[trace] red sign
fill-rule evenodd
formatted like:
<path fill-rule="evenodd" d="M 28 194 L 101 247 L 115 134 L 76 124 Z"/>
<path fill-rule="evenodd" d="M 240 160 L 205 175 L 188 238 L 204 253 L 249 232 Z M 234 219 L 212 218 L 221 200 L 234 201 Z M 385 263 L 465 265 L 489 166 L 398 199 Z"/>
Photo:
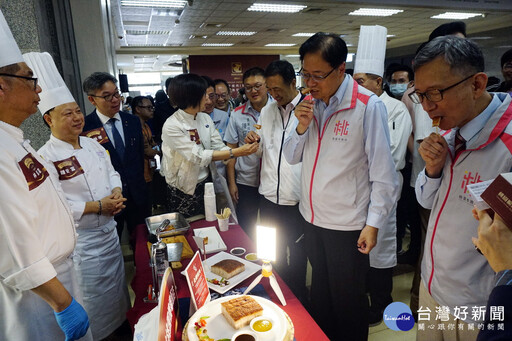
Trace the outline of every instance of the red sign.
<path fill-rule="evenodd" d="M 211 298 L 206 278 L 202 264 L 199 252 L 197 250 L 194 256 L 185 270 L 185 272 L 192 300 L 194 304 L 196 310 L 202 307 L 203 305 L 211 300 Z"/>
<path fill-rule="evenodd" d="M 176 286 L 171 267 L 168 267 L 163 277 L 159 301 L 160 310 L 158 330 L 158 341 L 172 341 L 176 340 L 176 336 L 178 325 L 178 314 L 179 310 L 177 292 Z"/>

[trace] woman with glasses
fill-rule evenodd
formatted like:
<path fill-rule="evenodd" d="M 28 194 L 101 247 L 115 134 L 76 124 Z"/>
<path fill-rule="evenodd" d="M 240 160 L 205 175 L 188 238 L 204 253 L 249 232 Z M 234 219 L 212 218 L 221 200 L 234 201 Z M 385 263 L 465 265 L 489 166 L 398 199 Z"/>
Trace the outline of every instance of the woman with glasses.
<path fill-rule="evenodd" d="M 205 108 L 207 83 L 202 77 L 194 74 L 184 74 L 175 77 L 169 88 L 169 96 L 179 109 L 164 124 L 162 131 L 162 150 L 163 156 L 161 170 L 165 177 L 168 185 L 168 203 L 167 208 L 169 212 L 179 212 L 188 217 L 204 213 L 204 184 L 211 180 L 210 170 L 209 166 L 212 161 L 227 160 L 237 157 L 249 155 L 257 151 L 259 145 L 255 143 L 231 149 L 224 144 L 210 116 L 202 112 Z"/>

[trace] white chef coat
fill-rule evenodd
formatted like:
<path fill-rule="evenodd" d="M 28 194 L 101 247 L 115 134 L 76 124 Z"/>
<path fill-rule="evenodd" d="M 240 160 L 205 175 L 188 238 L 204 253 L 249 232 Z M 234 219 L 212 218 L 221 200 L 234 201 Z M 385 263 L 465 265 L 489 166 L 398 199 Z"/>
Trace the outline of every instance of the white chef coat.
<path fill-rule="evenodd" d="M 78 282 L 83 292 L 84 298 L 84 307 L 89 316 L 91 330 L 95 340 L 101 340 L 108 336 L 124 322 L 126 313 L 130 306 L 129 297 L 125 279 L 124 262 L 116 229 L 116 223 L 113 216 L 90 214 L 82 215 L 87 201 L 97 201 L 111 194 L 112 190 L 117 187 L 122 187 L 120 176 L 113 168 L 107 151 L 95 140 L 85 137 L 79 136 L 80 149 L 74 149 L 72 145 L 51 135 L 49 140 L 38 152 L 48 161 L 52 162 L 60 177 L 60 182 L 72 210 L 74 218 L 78 225 L 78 239 L 73 259 L 78 278 Z M 78 163 L 70 164 L 73 156 Z"/>
<path fill-rule="evenodd" d="M 56 321 L 51 307 L 40 297 L 30 290 L 43 284 L 56 276 L 70 293 L 78 302 L 82 302 L 80 290 L 76 284 L 76 276 L 69 257 L 75 245 L 76 237 L 72 215 L 60 186 L 54 169 L 38 156 L 28 140 L 24 140 L 22 131 L 18 128 L 0 121 L 0 189 L 0 266 L 0 340 L 64 340 L 64 335 Z M 32 182 L 29 176 L 34 174 L 40 181 Z M 23 172 L 23 167 L 31 170 L 26 177 Z M 89 331 L 84 340 L 91 340 Z M 34 167 L 38 162 L 44 169 Z"/>

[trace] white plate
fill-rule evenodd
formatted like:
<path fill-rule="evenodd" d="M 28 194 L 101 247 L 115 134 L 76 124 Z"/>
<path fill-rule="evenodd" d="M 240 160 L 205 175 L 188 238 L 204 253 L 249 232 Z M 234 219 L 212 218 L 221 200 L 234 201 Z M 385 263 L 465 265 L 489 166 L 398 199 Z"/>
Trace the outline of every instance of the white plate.
<path fill-rule="evenodd" d="M 208 287 L 213 290 L 221 294 L 223 294 L 228 291 L 232 289 L 237 285 L 255 273 L 261 270 L 261 266 L 257 264 L 248 261 L 244 259 L 230 254 L 225 252 L 220 252 L 215 255 L 209 258 L 203 262 L 205 273 L 207 279 L 216 279 L 221 280 L 222 277 L 211 272 L 210 267 L 223 260 L 228 259 L 232 259 L 240 262 L 244 264 L 245 270 L 229 279 L 228 278 L 229 285 L 223 286 L 218 285 L 208 282 Z"/>
<path fill-rule="evenodd" d="M 203 238 L 208 237 L 208 244 L 205 245 L 206 250 L 206 254 L 214 253 L 219 251 L 223 251 L 227 250 L 227 246 L 222 239 L 215 226 L 210 226 L 212 227 L 198 228 L 193 230 L 194 236 Z M 197 240 L 196 244 L 202 255 L 203 253 L 203 245 L 197 245 Z"/>
<path fill-rule="evenodd" d="M 221 303 L 240 296 L 227 296 L 215 300 L 208 303 L 196 312 L 189 320 L 187 330 L 187 336 L 190 341 L 197 341 L 198 338 L 193 324 L 198 321 L 200 317 L 207 316 L 211 316 L 206 320 L 207 324 L 206 326 L 208 337 L 215 339 L 230 338 L 238 331 L 244 330 L 249 331 L 251 330 L 249 325 L 236 330 L 230 325 L 221 313 Z M 257 296 L 248 295 L 255 299 L 263 307 L 263 315 L 271 318 L 274 322 L 272 330 L 263 338 L 259 335 L 257 340 L 266 340 L 279 341 L 285 338 L 287 331 L 288 322 L 284 314 L 283 310 L 271 301 L 267 299 Z"/>

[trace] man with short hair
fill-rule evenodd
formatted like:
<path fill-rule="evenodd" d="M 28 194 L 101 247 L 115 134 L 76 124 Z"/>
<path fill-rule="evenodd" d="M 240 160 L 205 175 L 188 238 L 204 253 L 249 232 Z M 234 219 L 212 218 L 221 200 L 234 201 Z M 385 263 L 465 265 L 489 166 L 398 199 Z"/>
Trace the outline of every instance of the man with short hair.
<path fill-rule="evenodd" d="M 294 110 L 299 123 L 284 143 L 284 154 L 290 164 L 302 163 L 300 212 L 305 220 L 305 248 L 312 267 L 311 301 L 312 315 L 331 340 L 366 340 L 368 336 L 368 301 L 365 290 L 366 278 L 369 267 L 369 252 L 376 246 L 378 230 L 386 224 L 398 195 L 398 180 L 391 154 L 386 109 L 377 96 L 357 84 L 350 75 L 345 74 L 346 44 L 337 34 L 317 33 L 302 44 L 299 50 L 302 66 L 301 73 L 313 99 L 304 99 Z M 350 327 L 340 330 L 340 322 Z"/>
<path fill-rule="evenodd" d="M 121 95 L 116 85 L 117 79 L 108 73 L 102 72 L 95 72 L 85 79 L 83 83 L 83 89 L 92 105 L 96 106 L 95 110 L 86 116 L 83 136 L 94 137 L 108 151 L 114 168 L 121 176 L 123 191 L 123 195 L 127 200 L 125 204 L 127 208 L 115 216 L 119 238 L 121 236 L 125 220 L 130 237 L 137 225 L 144 223 L 144 218 L 150 215 L 146 207 L 147 195 L 146 184 L 144 178 L 144 145 L 140 120 L 133 115 L 120 111 Z"/>
<path fill-rule="evenodd" d="M 258 189 L 259 183 L 259 157 L 254 154 L 243 158 L 237 158 L 235 162 L 231 162 L 227 164 L 227 176 L 229 189 L 232 199 L 237 205 L 237 215 L 240 226 L 244 229 L 251 239 L 255 238 L 255 227 L 259 205 L 258 203 L 259 199 Z M 246 71 L 243 75 L 243 83 L 246 90 L 248 101 L 234 110 L 231 115 L 226 133 L 224 139 L 227 144 L 230 148 L 235 148 L 241 145 L 245 144 L 244 140 L 249 131 L 254 130 L 263 108 L 271 102 L 267 91 L 264 74 L 264 70 L 258 67 L 254 67 Z"/>
<path fill-rule="evenodd" d="M 295 129 L 298 122 L 293 110 L 304 97 L 296 88 L 296 78 L 294 68 L 288 61 L 278 60 L 269 64 L 265 71 L 265 76 L 267 88 L 274 100 L 262 110 L 258 123 L 261 127 L 258 133 L 250 130 L 245 139 L 246 143 L 260 142 L 260 148 L 258 154 L 261 158 L 261 166 L 259 192 L 260 196 L 260 220 L 262 225 L 275 227 L 277 231 L 276 268 L 279 274 L 302 303 L 307 303 L 307 290 L 305 285 L 306 267 L 307 260 L 304 249 L 303 232 L 303 221 L 298 208 L 298 203 L 300 199 L 300 174 L 301 164 L 290 165 L 286 160 L 283 154 L 282 147 L 286 136 Z"/>
<path fill-rule="evenodd" d="M 394 67 L 392 73 L 390 77 L 390 91 L 394 98 L 400 100 L 405 92 L 411 85 L 414 79 L 414 74 L 411 68 L 405 65 L 401 64 Z"/>
<path fill-rule="evenodd" d="M 230 114 L 231 116 L 231 111 L 233 107 L 233 102 L 231 97 L 229 85 L 226 80 L 222 79 L 214 79 L 215 84 L 216 104 L 217 109 L 227 112 L 229 118 Z"/>
<path fill-rule="evenodd" d="M 206 91 L 206 95 L 205 108 L 204 112 L 208 114 L 212 119 L 214 123 L 216 128 L 223 139 L 226 132 L 227 127 L 229 119 L 228 113 L 226 111 L 217 108 L 217 96 L 215 92 L 216 86 L 215 82 L 208 76 L 203 76 L 201 77 L 207 81 L 208 87 Z M 215 163 L 218 164 L 223 163 L 220 161 Z M 225 177 L 225 170 L 223 174 Z"/>
<path fill-rule="evenodd" d="M 1 10 L 0 13 L 0 153 L 0 230 L 0 340 L 75 340 L 87 335 L 81 340 L 92 340 L 90 332 L 86 335 L 89 325 L 87 313 L 79 303 L 81 295 L 71 257 L 76 241 L 73 217 L 60 186 L 55 168 L 41 158 L 24 137 L 19 125 L 37 111 L 41 90 L 33 73 L 24 61 Z"/>
<path fill-rule="evenodd" d="M 503 93 L 490 93 L 486 92 L 487 76 L 484 72 L 484 57 L 478 46 L 472 40 L 450 36 L 435 38 L 420 50 L 414 59 L 415 89 L 409 96 L 413 102 L 421 104 L 432 120 L 439 121 L 439 128 L 448 131 L 443 136 L 433 133 L 420 144 L 419 151 L 426 164 L 424 170 L 419 174 L 415 187 L 418 200 L 423 207 L 431 209 L 421 270 L 422 284 L 420 288 L 419 306 L 424 311 L 429 310 L 433 312 L 440 306 L 448 307 L 450 314 L 446 322 L 435 321 L 445 326 L 445 330 L 418 330 L 418 340 L 475 339 L 479 329 L 473 323 L 483 323 L 483 316 L 462 311 L 464 307 L 485 307 L 493 285 L 494 273 L 484 258 L 474 248 L 470 238 L 477 236 L 477 223 L 470 214 L 474 202 L 467 191 L 467 185 L 495 178 L 499 173 L 511 171 L 512 163 L 512 146 L 511 142 L 512 128 L 512 110 L 511 97 Z M 455 329 L 446 327 L 455 323 Z"/>

